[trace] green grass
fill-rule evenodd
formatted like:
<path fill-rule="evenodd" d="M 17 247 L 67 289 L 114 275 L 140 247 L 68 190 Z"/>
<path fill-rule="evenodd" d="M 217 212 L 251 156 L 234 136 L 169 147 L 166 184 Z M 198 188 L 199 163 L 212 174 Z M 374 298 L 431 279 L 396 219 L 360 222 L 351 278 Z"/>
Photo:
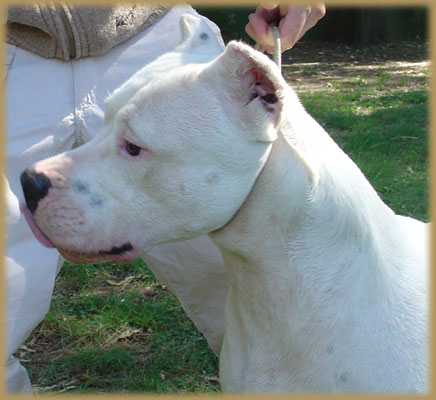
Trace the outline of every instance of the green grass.
<path fill-rule="evenodd" d="M 57 280 L 55 294 L 47 316 L 16 355 L 25 360 L 32 380 L 40 393 L 55 392 L 95 393 L 116 391 L 149 392 L 218 392 L 218 360 L 183 311 L 179 303 L 156 280 L 144 263 L 139 260 L 131 264 L 120 265 L 109 263 L 99 266 L 74 266 L 66 264 Z M 301 93 L 302 100 L 309 112 L 322 124 L 335 140 L 358 164 L 385 202 L 399 213 L 428 221 L 428 156 L 427 152 L 428 128 L 428 89 L 425 77 L 411 84 L 411 77 L 403 76 L 399 79 L 384 70 L 370 78 L 362 74 L 331 82 L 326 89 Z M 300 73 L 302 77 L 314 74 L 310 69 L 302 67 Z"/>
<path fill-rule="evenodd" d="M 335 84 L 332 89 L 309 94 L 301 93 L 301 99 L 306 108 L 329 133 L 338 144 L 359 166 L 371 182 L 383 200 L 397 213 L 414 217 L 424 221 L 428 221 L 428 91 L 424 84 L 415 90 L 407 91 L 396 90 L 395 92 L 389 90 L 389 78 L 385 72 L 381 84 L 378 80 L 376 86 L 362 86 L 360 80 L 350 83 Z"/>
<path fill-rule="evenodd" d="M 184 313 L 178 301 L 159 284 L 140 259 L 131 264 L 107 263 L 99 266 L 87 265 L 74 266 L 66 263 L 57 279 L 56 289 L 49 313 L 33 335 L 39 338 L 32 344 L 26 343 L 37 353 L 27 353 L 35 356 L 34 363 L 28 364 L 31 379 L 43 393 L 48 386 L 49 391 L 67 390 L 71 392 L 120 391 L 163 392 L 186 391 L 214 392 L 218 390 L 217 375 L 218 361 L 202 337 Z"/>

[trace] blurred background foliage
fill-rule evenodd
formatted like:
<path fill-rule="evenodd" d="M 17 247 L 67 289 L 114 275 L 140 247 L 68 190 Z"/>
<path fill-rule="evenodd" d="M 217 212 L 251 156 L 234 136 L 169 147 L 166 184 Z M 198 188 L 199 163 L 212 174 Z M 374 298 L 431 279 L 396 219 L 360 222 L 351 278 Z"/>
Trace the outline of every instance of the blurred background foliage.
<path fill-rule="evenodd" d="M 423 7 L 419 8 L 402 7 L 388 8 L 381 7 L 377 8 L 358 8 L 332 7 L 327 9 L 326 15 L 304 36 L 303 40 L 324 40 L 341 43 L 345 43 L 357 46 L 366 46 L 383 42 L 406 40 L 428 40 L 428 9 Z M 254 12 L 256 7 L 236 7 L 200 6 L 196 8 L 199 13 L 206 16 L 216 23 L 220 28 L 225 41 L 236 39 L 251 43 L 252 41 L 246 34 L 244 29 L 250 13 Z"/>

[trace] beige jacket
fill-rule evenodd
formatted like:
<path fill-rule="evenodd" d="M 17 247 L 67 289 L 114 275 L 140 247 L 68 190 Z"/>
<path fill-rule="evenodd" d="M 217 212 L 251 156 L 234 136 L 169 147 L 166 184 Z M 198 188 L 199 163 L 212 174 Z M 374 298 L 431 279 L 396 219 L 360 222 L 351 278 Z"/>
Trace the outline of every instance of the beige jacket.
<path fill-rule="evenodd" d="M 7 21 L 7 42 L 47 58 L 58 58 L 64 60 L 76 59 L 84 57 L 100 55 L 149 27 L 168 12 L 169 6 L 145 4 L 141 5 L 119 5 L 112 7 L 76 7 L 65 5 L 39 5 L 32 5 L 8 8 Z"/>

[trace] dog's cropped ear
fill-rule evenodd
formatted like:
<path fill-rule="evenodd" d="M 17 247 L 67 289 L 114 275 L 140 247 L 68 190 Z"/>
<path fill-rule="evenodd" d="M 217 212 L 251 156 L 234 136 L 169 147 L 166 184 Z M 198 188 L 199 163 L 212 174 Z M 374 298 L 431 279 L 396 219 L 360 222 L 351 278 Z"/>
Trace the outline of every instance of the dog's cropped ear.
<path fill-rule="evenodd" d="M 203 54 L 206 53 L 211 53 L 216 56 L 222 52 L 224 48 L 224 44 L 220 36 L 215 32 L 212 29 L 205 21 L 198 17 L 190 14 L 183 14 L 180 19 L 180 26 L 182 34 L 182 40 L 181 44 L 177 46 L 176 51 L 181 52 L 193 53 L 198 52 Z"/>
<path fill-rule="evenodd" d="M 240 42 L 232 41 L 227 46 L 223 54 L 216 59 L 211 68 L 214 74 L 218 74 L 219 82 L 225 97 L 233 108 L 238 107 L 241 113 L 242 119 L 265 127 L 265 123 L 277 124 L 282 109 L 283 99 L 287 85 L 282 76 L 276 64 L 265 55 Z M 276 138 L 264 138 L 269 141 Z"/>

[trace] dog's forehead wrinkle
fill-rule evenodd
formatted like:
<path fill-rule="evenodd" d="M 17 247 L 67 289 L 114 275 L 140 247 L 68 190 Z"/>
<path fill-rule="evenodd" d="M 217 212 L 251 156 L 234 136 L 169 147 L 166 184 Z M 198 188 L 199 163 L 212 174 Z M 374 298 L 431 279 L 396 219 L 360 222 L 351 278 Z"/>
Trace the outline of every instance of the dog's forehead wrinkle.
<path fill-rule="evenodd" d="M 166 84 L 164 87 L 142 93 L 133 100 L 131 104 L 132 108 L 128 112 L 129 123 L 133 130 L 141 129 L 141 125 L 145 127 L 155 135 L 163 133 L 167 130 L 170 133 L 175 130 L 175 133 L 183 133 L 183 136 L 190 137 L 196 132 L 212 130 L 211 119 L 224 119 L 216 110 L 217 104 L 216 98 L 206 90 L 194 86 L 184 85 L 171 86 Z M 170 107 L 174 112 L 168 113 L 165 107 Z M 190 104 L 190 108 L 186 109 L 185 104 Z M 197 111 L 202 108 L 201 114 Z M 183 109 L 182 113 L 176 112 Z"/>
<path fill-rule="evenodd" d="M 142 88 L 149 85 L 153 85 L 155 80 L 159 80 L 163 76 L 168 78 L 171 73 L 181 67 L 183 63 L 182 60 L 184 54 L 173 52 L 175 53 L 167 53 L 159 57 L 153 62 L 147 65 L 129 79 L 106 98 L 105 103 L 105 108 L 109 118 L 116 114 L 116 110 L 124 105 Z M 199 60 L 201 60 L 202 56 L 198 56 Z"/>

